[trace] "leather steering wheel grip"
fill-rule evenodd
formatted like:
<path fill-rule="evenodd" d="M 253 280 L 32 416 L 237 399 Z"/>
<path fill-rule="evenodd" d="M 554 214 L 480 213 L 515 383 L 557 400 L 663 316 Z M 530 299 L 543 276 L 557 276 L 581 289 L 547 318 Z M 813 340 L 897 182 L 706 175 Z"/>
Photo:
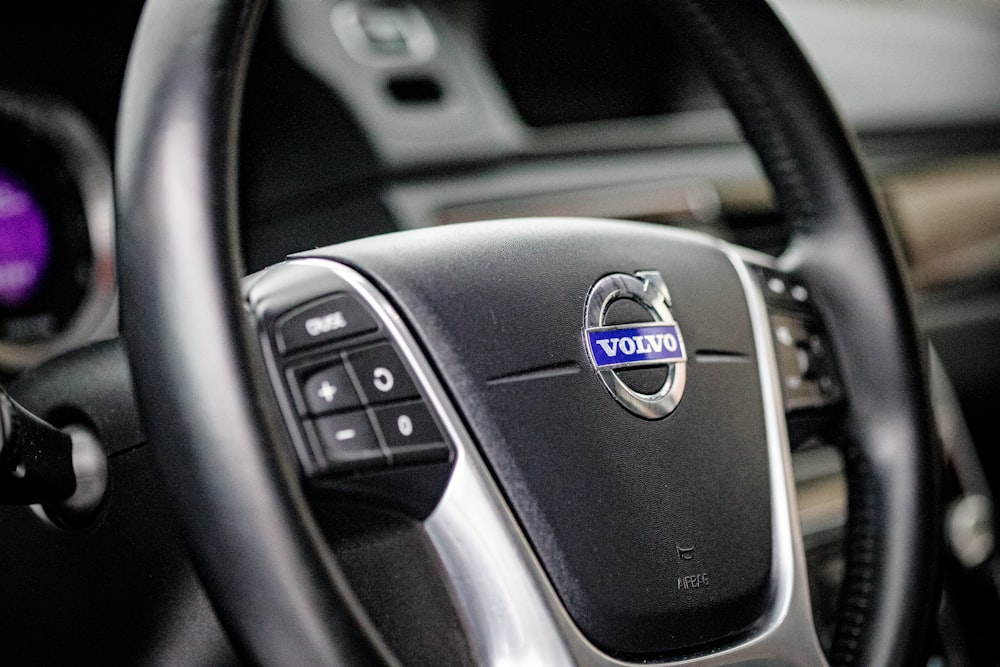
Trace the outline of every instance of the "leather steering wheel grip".
<path fill-rule="evenodd" d="M 294 665 L 395 663 L 324 546 L 303 498 L 278 415 L 259 355 L 250 352 L 256 344 L 243 314 L 238 283 L 242 275 L 236 215 L 237 134 L 241 93 L 251 46 L 265 3 L 218 0 L 151 1 L 145 6 L 128 65 L 118 138 L 116 184 L 123 337 L 129 354 L 139 405 L 162 471 L 176 501 L 182 526 L 197 570 L 225 626 L 243 654 L 260 664 Z"/>
<path fill-rule="evenodd" d="M 937 600 L 940 521 L 940 454 L 935 443 L 927 391 L 926 344 L 919 338 L 898 245 L 862 166 L 853 140 L 804 55 L 766 2 L 734 3 L 723 0 L 668 0 L 658 5 L 670 9 L 670 19 L 680 22 L 760 158 L 792 231 L 792 243 L 780 261 L 784 268 L 804 277 L 828 326 L 849 399 L 846 441 L 850 512 L 846 573 L 831 661 L 835 664 L 903 665 L 919 661 Z"/>
<path fill-rule="evenodd" d="M 144 420 L 174 497 L 197 570 L 232 637 L 252 661 L 267 664 L 395 664 L 394 660 L 347 585 L 344 575 L 324 545 L 305 502 L 283 428 L 238 295 L 242 266 L 237 240 L 237 139 L 241 93 L 263 0 L 147 0 L 130 58 L 120 115 L 116 178 L 123 332 Z M 845 664 L 903 665 L 915 657 L 935 602 L 938 464 L 932 440 L 919 341 L 895 249 L 854 149 L 814 73 L 764 0 L 664 0 L 653 3 L 668 20 L 682 24 L 760 156 L 795 235 L 782 263 L 806 279 L 829 326 L 848 394 L 852 521 L 849 568 L 833 661 Z"/>

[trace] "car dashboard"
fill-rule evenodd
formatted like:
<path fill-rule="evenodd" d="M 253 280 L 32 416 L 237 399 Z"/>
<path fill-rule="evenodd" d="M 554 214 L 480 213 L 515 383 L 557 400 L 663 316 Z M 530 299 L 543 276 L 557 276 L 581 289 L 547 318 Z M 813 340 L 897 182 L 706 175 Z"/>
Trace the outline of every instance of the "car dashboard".
<path fill-rule="evenodd" d="M 764 172 L 682 37 L 637 4 L 614 9 L 600 2 L 278 0 L 268 9 L 251 64 L 240 127 L 240 241 L 247 275 L 297 252 L 385 232 L 482 220 L 551 216 L 617 218 L 694 229 L 774 256 L 784 250 L 788 235 Z M 1000 11 L 994 2 L 915 3 L 782 0 L 775 5 L 805 49 L 857 137 L 870 176 L 896 228 L 909 269 L 919 322 L 935 349 L 934 373 L 943 385 L 931 389 L 939 419 L 965 421 L 969 429 L 944 434 L 951 511 L 971 495 L 989 500 L 1000 481 L 1000 421 L 994 408 L 1000 397 L 1000 131 Z M 120 88 L 141 2 L 130 0 L 83 8 L 45 0 L 15 11 L 0 27 L 0 363 L 5 381 L 17 382 L 46 360 L 118 335 L 111 175 Z M 837 434 L 805 408 L 791 418 L 794 470 L 815 621 L 821 642 L 832 636 L 841 579 L 848 498 Z M 989 624 L 999 619 L 991 552 L 963 563 L 961 521 L 992 524 L 992 517 L 958 515 L 935 650 L 947 664 L 987 664 L 1000 655 Z M 166 575 L 149 599 L 169 601 L 175 584 L 196 588 L 179 556 L 168 559 L 119 537 L 88 545 L 86 536 L 30 537 L 34 547 L 87 550 L 71 572 L 51 564 L 27 577 L 65 577 L 70 596 L 94 597 L 89 571 L 130 556 Z M 184 621 L 150 612 L 160 639 L 129 639 L 110 652 L 129 661 L 182 656 Z M 10 530 L 57 532 L 21 507 Z M 118 588 L 100 612 L 118 620 L 133 594 Z M 149 470 L 115 490 L 142 497 Z M 55 589 L 46 584 L 35 607 L 54 604 Z M 200 656 L 229 655 L 222 639 Z M 121 533 L 140 529 L 144 521 L 132 514 Z M 181 552 L 172 531 L 166 548 Z"/>

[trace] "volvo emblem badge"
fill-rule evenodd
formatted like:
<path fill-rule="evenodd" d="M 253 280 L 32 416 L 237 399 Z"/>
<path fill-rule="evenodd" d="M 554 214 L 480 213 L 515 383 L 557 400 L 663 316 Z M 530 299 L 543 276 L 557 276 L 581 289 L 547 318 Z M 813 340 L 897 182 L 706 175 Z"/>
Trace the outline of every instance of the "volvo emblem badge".
<path fill-rule="evenodd" d="M 593 365 L 604 384 L 617 401 L 636 415 L 648 419 L 660 419 L 674 411 L 682 397 L 686 379 L 686 353 L 681 332 L 670 311 L 671 299 L 661 275 L 655 271 L 641 271 L 633 275 L 618 273 L 605 276 L 596 282 L 588 294 L 585 310 L 584 341 Z M 632 387 L 619 376 L 621 370 L 661 365 L 667 369 L 661 386 L 649 393 Z M 646 320 L 610 325 L 606 325 L 606 317 L 613 304 L 623 299 L 637 303 L 649 314 Z"/>

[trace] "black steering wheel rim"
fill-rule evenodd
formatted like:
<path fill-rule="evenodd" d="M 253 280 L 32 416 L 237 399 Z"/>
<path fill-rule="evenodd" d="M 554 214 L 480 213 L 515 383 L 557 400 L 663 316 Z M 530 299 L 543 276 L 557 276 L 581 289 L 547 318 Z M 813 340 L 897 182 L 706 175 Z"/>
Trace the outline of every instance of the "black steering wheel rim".
<path fill-rule="evenodd" d="M 296 465 L 282 446 L 282 425 L 240 304 L 241 262 L 237 243 L 236 178 L 240 98 L 251 45 L 265 2 L 151 0 L 146 7 L 129 66 L 119 137 L 117 180 L 123 329 L 145 422 L 175 496 L 199 573 L 230 632 L 255 661 L 281 664 L 394 662 L 319 535 L 301 491 Z M 847 133 L 805 59 L 765 1 L 739 3 L 679 0 L 654 3 L 668 19 L 683 25 L 757 151 L 793 230 L 793 243 L 781 259 L 782 266 L 805 277 L 829 323 L 849 396 L 851 514 L 848 573 L 832 663 L 905 664 L 916 658 L 935 599 L 938 468 L 924 386 L 923 353 L 895 245 Z"/>

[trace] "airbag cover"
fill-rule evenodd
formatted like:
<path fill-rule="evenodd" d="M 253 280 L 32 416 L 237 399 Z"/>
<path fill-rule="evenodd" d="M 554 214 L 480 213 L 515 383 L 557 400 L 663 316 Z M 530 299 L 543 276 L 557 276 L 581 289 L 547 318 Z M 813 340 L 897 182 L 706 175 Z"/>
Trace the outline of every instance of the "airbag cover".
<path fill-rule="evenodd" d="M 771 599 L 771 521 L 767 447 L 758 366 L 744 290 L 733 264 L 717 246 L 698 237 L 647 225 L 571 219 L 459 225 L 345 244 L 322 252 L 357 266 L 383 285 L 428 349 L 563 603 L 584 634 L 598 647 L 617 656 L 677 655 L 690 648 L 720 642 L 749 630 L 764 613 Z M 688 356 L 686 389 L 675 411 L 663 419 L 645 420 L 622 408 L 598 378 L 582 336 L 584 304 L 590 287 L 605 274 L 645 270 L 660 271 L 672 297 L 672 312 L 683 334 Z"/>

